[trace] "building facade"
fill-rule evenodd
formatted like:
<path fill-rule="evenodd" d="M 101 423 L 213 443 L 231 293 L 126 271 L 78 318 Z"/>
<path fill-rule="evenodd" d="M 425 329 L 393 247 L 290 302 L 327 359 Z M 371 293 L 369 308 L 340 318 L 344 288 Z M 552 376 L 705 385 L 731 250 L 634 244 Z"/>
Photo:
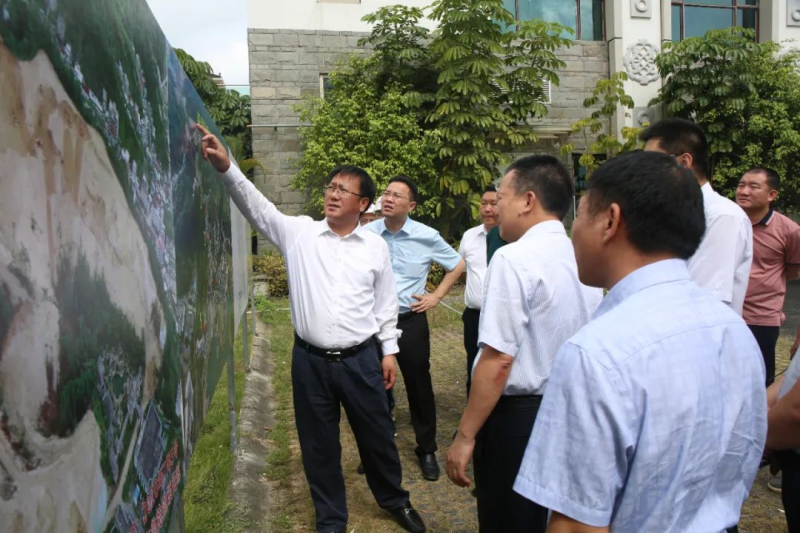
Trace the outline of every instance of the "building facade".
<path fill-rule="evenodd" d="M 562 83 L 551 88 L 548 117 L 537 121 L 534 127 L 542 142 L 525 149 L 530 152 L 557 153 L 557 143 L 569 141 L 569 126 L 588 112 L 581 105 L 599 80 L 624 70 L 629 76 L 626 89 L 637 105 L 630 116 L 618 115 L 609 127 L 619 130 L 623 126 L 638 126 L 658 119 L 657 110 L 646 106 L 657 95 L 662 83 L 653 60 L 665 42 L 704 34 L 709 29 L 742 26 L 756 30 L 759 41 L 796 39 L 800 44 L 800 0 L 505 0 L 506 8 L 521 20 L 536 18 L 560 23 L 575 30 L 575 46 L 558 52 L 567 65 L 559 74 Z M 267 166 L 267 173 L 256 178 L 256 185 L 287 213 L 301 213 L 305 205 L 305 193 L 291 189 L 290 184 L 296 172 L 295 161 L 300 154 L 297 117 L 292 108 L 308 94 L 319 95 L 324 92 L 325 77 L 339 61 L 354 53 L 367 53 L 356 45 L 372 29 L 361 18 L 384 6 L 399 3 L 424 9 L 431 0 L 248 0 L 248 26 L 254 155 Z M 572 166 L 575 159 L 567 157 L 565 163 Z M 432 21 L 424 21 L 429 27 L 434 28 Z M 573 143 L 581 149 L 579 138 Z"/>

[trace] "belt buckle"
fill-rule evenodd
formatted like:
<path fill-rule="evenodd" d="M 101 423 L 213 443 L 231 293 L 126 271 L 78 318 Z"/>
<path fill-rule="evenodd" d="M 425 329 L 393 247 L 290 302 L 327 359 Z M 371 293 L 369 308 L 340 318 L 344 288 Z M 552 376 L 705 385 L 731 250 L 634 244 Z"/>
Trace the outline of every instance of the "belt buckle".
<path fill-rule="evenodd" d="M 341 351 L 327 351 L 326 354 L 326 359 L 330 362 L 341 362 Z"/>

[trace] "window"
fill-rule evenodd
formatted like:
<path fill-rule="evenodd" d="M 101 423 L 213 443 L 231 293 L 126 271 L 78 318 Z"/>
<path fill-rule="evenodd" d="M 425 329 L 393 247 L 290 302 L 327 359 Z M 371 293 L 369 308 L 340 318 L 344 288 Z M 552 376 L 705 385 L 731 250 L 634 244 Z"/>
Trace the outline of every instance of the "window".
<path fill-rule="evenodd" d="M 325 99 L 325 93 L 330 90 L 332 86 L 328 74 L 320 74 L 320 98 Z"/>
<path fill-rule="evenodd" d="M 708 30 L 725 28 L 736 26 L 752 29 L 758 33 L 758 19 L 759 13 L 758 0 L 672 0 L 672 40 L 677 41 L 692 37 L 703 36 Z"/>
<path fill-rule="evenodd" d="M 603 0 L 504 0 L 504 7 L 520 21 L 539 19 L 549 22 L 556 22 L 573 29 L 576 33 L 572 36 L 564 35 L 579 40 L 589 40 L 600 41 L 604 40 L 604 33 Z"/>

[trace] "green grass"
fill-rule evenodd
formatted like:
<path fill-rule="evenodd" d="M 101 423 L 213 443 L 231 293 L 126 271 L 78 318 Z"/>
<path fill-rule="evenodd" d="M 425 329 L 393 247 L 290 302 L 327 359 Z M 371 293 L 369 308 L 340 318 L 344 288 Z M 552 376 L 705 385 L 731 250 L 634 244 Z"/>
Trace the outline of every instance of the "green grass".
<path fill-rule="evenodd" d="M 219 380 L 191 459 L 187 475 L 187 483 L 184 491 L 185 529 L 186 533 L 201 532 L 219 532 L 238 533 L 248 525 L 236 515 L 236 507 L 230 497 L 229 489 L 234 459 L 230 449 L 230 430 L 228 406 L 227 377 L 227 363 Z M 242 337 L 240 332 L 236 337 L 234 347 L 234 378 L 236 398 L 236 412 L 238 417 L 245 386 L 245 370 L 242 355 Z"/>
<path fill-rule="evenodd" d="M 291 492 L 292 479 L 296 468 L 303 468 L 299 464 L 299 457 L 293 456 L 291 447 L 294 428 L 291 375 L 291 366 L 294 331 L 288 309 L 289 303 L 288 298 L 275 298 L 271 299 L 261 296 L 256 298 L 256 306 L 260 320 L 269 325 L 270 350 L 274 364 L 274 370 L 272 378 L 275 410 L 274 414 L 275 422 L 269 433 L 270 451 L 267 456 L 266 476 L 269 481 L 276 484 L 279 491 L 287 494 Z M 291 517 L 302 513 L 297 500 L 291 499 L 278 505 L 269 520 L 273 530 L 282 531 L 291 529 Z"/>
<path fill-rule="evenodd" d="M 291 358 L 294 331 L 291 322 L 287 298 L 269 299 L 259 296 L 255 301 L 260 320 L 269 325 L 271 332 L 270 337 L 271 341 L 270 350 L 274 358 L 273 388 L 276 402 L 275 423 L 270 432 L 269 437 L 272 443 L 271 450 L 267 457 L 267 476 L 270 480 L 279 481 L 286 479 L 291 472 L 290 431 L 293 425 L 291 417 L 292 413 Z"/>

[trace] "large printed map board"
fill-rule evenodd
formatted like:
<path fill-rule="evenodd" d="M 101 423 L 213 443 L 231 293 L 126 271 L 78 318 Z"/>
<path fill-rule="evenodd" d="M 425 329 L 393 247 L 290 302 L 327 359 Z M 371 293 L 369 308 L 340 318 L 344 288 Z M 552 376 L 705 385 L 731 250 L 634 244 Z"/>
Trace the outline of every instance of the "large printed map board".
<path fill-rule="evenodd" d="M 144 0 L 0 0 L 0 530 L 8 532 L 131 532 L 180 530 L 182 518 L 180 499 L 192 446 L 233 340 L 233 304 L 231 214 L 229 199 L 213 170 L 201 157 L 195 123 L 200 121 L 217 131 Z"/>

